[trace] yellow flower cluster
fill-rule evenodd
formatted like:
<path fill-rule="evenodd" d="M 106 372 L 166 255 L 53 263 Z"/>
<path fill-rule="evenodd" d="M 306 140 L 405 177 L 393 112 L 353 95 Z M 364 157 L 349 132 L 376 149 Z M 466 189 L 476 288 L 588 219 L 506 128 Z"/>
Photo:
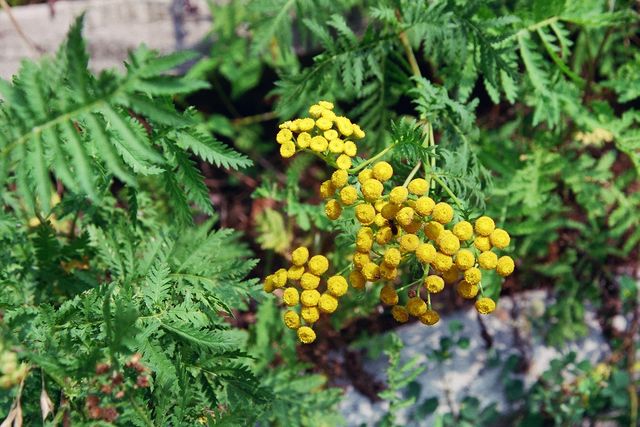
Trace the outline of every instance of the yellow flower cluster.
<path fill-rule="evenodd" d="M 321 101 L 308 109 L 310 117 L 300 118 L 282 123 L 276 137 L 276 141 L 280 146 L 280 153 L 283 158 L 290 158 L 298 151 L 311 151 L 335 165 L 340 170 L 350 169 L 352 165 L 352 158 L 357 155 L 357 147 L 355 141 L 365 138 L 365 133 L 358 125 L 353 123 L 346 117 L 336 115 L 333 110 L 334 106 L 331 102 Z"/>
<path fill-rule="evenodd" d="M 492 249 L 505 249 L 510 244 L 510 235 L 504 230 L 496 227 L 493 219 L 483 216 L 477 219 L 473 225 L 467 221 L 453 222 L 454 212 L 452 207 L 444 202 L 437 202 L 428 196 L 429 184 L 425 179 L 417 178 L 402 186 L 384 186 L 393 176 L 393 168 L 389 163 L 382 161 L 358 173 L 357 182 L 350 184 L 345 171 L 335 171 L 330 180 L 324 182 L 321 187 L 321 195 L 326 199 L 325 210 L 327 217 L 334 220 L 340 217 L 344 207 L 355 206 L 355 217 L 361 226 L 356 235 L 356 251 L 353 256 L 354 269 L 349 276 L 350 284 L 356 289 L 363 289 L 366 283 L 385 282 L 380 291 L 380 299 L 383 304 L 390 306 L 393 317 L 400 322 L 407 322 L 410 316 L 417 317 L 423 324 L 432 325 L 438 322 L 440 316 L 430 308 L 430 294 L 440 293 L 447 285 L 457 284 L 457 291 L 460 296 L 470 299 L 475 298 L 481 289 L 482 270 L 494 270 L 504 278 L 514 271 L 514 261 L 508 256 L 498 256 Z M 426 298 L 422 298 L 420 290 L 403 305 L 399 305 L 399 295 L 393 283 L 400 275 L 401 265 L 413 257 L 423 266 L 424 274 L 422 288 Z M 478 312 L 488 314 L 495 310 L 495 302 L 489 298 L 482 297 L 477 300 L 475 305 Z"/>
<path fill-rule="evenodd" d="M 366 289 L 368 283 L 380 283 L 379 298 L 383 305 L 390 306 L 392 315 L 399 323 L 407 322 L 411 316 L 428 326 L 439 322 L 439 315 L 431 306 L 431 295 L 442 292 L 446 286 L 456 286 L 457 294 L 466 299 L 475 299 L 475 309 L 482 314 L 489 314 L 497 308 L 495 301 L 485 296 L 482 287 L 483 271 L 493 270 L 502 277 L 510 275 L 515 267 L 513 258 L 499 253 L 509 246 L 511 240 L 507 231 L 497 227 L 493 219 L 483 215 L 471 223 L 465 220 L 454 222 L 454 209 L 447 203 L 429 198 L 430 182 L 423 178 L 407 179 L 403 185 L 393 185 L 394 169 L 388 162 L 368 160 L 351 170 L 351 157 L 358 154 L 353 139 L 364 138 L 364 132 L 346 118 L 335 116 L 332 103 L 321 101 L 309 109 L 311 117 L 283 123 L 277 137 L 283 157 L 290 157 L 298 149 L 310 149 L 336 167 L 330 178 L 320 185 L 320 195 L 325 201 L 324 209 L 328 219 L 337 220 L 346 209 L 353 209 L 359 227 L 356 231 L 352 270 L 347 279 L 339 275 L 329 277 L 323 283 L 323 275 L 329 270 L 329 262 L 322 254 L 311 257 L 307 248 L 301 247 L 292 252 L 292 266 L 288 269 L 280 269 L 266 278 L 264 288 L 268 293 L 281 288 L 283 302 L 290 308 L 284 315 L 285 326 L 296 330 L 301 343 L 312 343 L 317 337 L 312 327 L 322 313 L 332 314 L 338 307 L 338 301 L 348 290 L 348 283 L 356 290 Z M 398 283 L 408 262 L 422 266 L 423 275 L 418 281 L 408 284 Z M 401 303 L 400 291 L 411 287 L 406 302 Z M 301 306 L 299 312 L 292 308 Z"/>
<path fill-rule="evenodd" d="M 317 336 L 311 326 L 319 320 L 321 314 L 330 314 L 336 311 L 340 297 L 344 296 L 348 289 L 348 282 L 343 276 L 335 275 L 323 280 L 329 268 L 329 261 L 325 256 L 321 255 L 310 256 L 308 248 L 304 247 L 299 247 L 292 252 L 291 257 L 292 265 L 288 270 L 283 268 L 266 277 L 264 284 L 264 290 L 270 293 L 277 289 L 282 289 L 282 300 L 289 309 L 284 314 L 283 319 L 284 323 L 288 328 L 297 330 L 298 337 L 301 342 L 307 344 L 314 342 Z M 299 306 L 299 310 L 294 309 Z"/>

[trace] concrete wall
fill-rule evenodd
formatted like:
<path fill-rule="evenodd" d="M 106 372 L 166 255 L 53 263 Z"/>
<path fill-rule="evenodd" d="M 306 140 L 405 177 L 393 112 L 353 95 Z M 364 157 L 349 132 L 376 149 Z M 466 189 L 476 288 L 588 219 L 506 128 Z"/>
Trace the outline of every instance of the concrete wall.
<path fill-rule="evenodd" d="M 70 0 L 54 2 L 53 10 L 46 4 L 42 4 L 13 8 L 12 13 L 25 33 L 45 54 L 54 52 L 63 40 L 75 17 L 86 11 L 85 31 L 92 60 L 91 65 L 94 70 L 115 67 L 121 68 L 129 50 L 142 43 L 162 52 L 169 52 L 184 47 L 192 46 L 202 40 L 210 29 L 211 18 L 205 0 L 189 0 L 196 10 L 185 12 L 182 6 L 184 0 Z M 16 72 L 22 59 L 39 56 L 18 35 L 5 12 L 0 8 L 0 77 L 7 79 Z M 180 31 L 180 36 L 176 31 L 177 27 Z"/>

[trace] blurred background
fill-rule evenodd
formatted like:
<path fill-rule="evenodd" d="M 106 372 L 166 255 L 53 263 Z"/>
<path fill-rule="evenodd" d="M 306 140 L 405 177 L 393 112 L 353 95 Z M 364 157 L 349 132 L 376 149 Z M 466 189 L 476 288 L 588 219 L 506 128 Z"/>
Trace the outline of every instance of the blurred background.
<path fill-rule="evenodd" d="M 255 356 L 271 367 L 299 359 L 342 391 L 342 399 L 327 425 L 345 420 L 347 425 L 388 425 L 391 412 L 399 425 L 497 426 L 522 425 L 605 426 L 638 425 L 640 318 L 638 295 L 640 249 L 640 133 L 639 129 L 640 65 L 637 2 L 505 1 L 475 2 L 434 2 L 432 21 L 417 22 L 410 39 L 425 78 L 446 90 L 471 116 L 463 143 L 450 136 L 445 125 L 435 129 L 441 142 L 467 154 L 445 161 L 459 176 L 458 187 L 472 212 L 487 211 L 512 233 L 516 273 L 503 284 L 487 285 L 500 302 L 494 315 L 481 318 L 452 292 L 439 301 L 442 321 L 431 329 L 419 323 L 395 324 L 374 298 L 352 298 L 320 330 L 316 344 L 297 348 L 294 335 L 283 331 L 276 299 L 253 300 L 250 311 L 237 313 L 234 325 L 251 330 Z M 416 100 L 410 93 L 410 66 L 398 43 L 358 57 L 375 35 L 365 30 L 372 22 L 387 31 L 393 26 L 393 7 L 412 9 L 407 1 L 189 0 L 84 0 L 70 1 L 0 0 L 0 78 L 10 79 L 23 60 L 54 53 L 77 15 L 86 12 L 85 31 L 94 71 L 122 67 L 129 51 L 142 43 L 163 53 L 192 48 L 200 58 L 177 72 L 206 77 L 212 88 L 175 102 L 182 107 L 193 105 L 206 119 L 212 134 L 254 159 L 251 170 L 228 172 L 200 164 L 221 225 L 241 230 L 260 261 L 252 276 L 261 278 L 285 264 L 292 248 L 310 243 L 340 259 L 347 251 L 335 246 L 335 236 L 319 205 L 318 187 L 329 171 L 311 158 L 281 159 L 274 141 L 277 125 L 320 99 L 332 100 L 368 132 L 367 149 L 371 154 L 387 144 L 392 134 L 391 121 L 416 113 Z M 499 88 L 488 76 L 505 54 L 516 77 Z M 335 44 L 328 46 L 314 26 L 330 28 Z M 498 47 L 494 57 L 474 49 L 485 44 Z M 351 67 L 360 60 L 361 81 L 358 86 Z M 341 51 L 353 56 L 338 64 Z M 431 106 L 429 112 L 445 110 L 450 106 Z M 340 27 L 343 21 L 353 32 Z"/>

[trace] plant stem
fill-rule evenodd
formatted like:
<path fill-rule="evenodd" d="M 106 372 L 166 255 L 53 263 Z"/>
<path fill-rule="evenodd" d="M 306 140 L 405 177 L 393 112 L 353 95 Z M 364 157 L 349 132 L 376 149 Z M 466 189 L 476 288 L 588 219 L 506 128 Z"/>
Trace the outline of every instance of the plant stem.
<path fill-rule="evenodd" d="M 381 151 L 376 155 L 367 160 L 356 167 L 348 170 L 349 174 L 354 174 L 360 171 L 370 164 L 374 162 L 383 156 L 397 145 L 397 142 L 390 145 Z"/>
<path fill-rule="evenodd" d="M 276 111 L 270 111 L 263 113 L 259 114 L 245 117 L 237 118 L 232 120 L 232 124 L 238 126 L 243 126 L 262 122 L 272 120 L 278 117 Z"/>
<path fill-rule="evenodd" d="M 445 190 L 450 197 L 461 210 L 464 210 L 464 207 L 462 203 L 455 195 L 449 187 L 440 177 L 433 173 L 431 173 L 431 177 Z"/>
<path fill-rule="evenodd" d="M 407 187 L 409 183 L 413 178 L 419 169 L 423 162 L 419 161 L 418 162 L 414 167 L 410 173 L 407 177 L 403 184 L 403 187 Z"/>

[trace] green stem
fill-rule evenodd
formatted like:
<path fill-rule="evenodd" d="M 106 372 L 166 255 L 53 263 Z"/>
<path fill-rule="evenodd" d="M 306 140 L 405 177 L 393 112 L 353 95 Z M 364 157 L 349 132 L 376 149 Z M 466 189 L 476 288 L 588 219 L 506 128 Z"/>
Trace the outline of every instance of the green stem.
<path fill-rule="evenodd" d="M 428 165 L 425 165 L 425 175 L 429 175 L 428 176 L 427 197 L 429 194 L 433 185 L 431 174 L 435 171 L 436 161 L 435 155 L 431 155 L 429 159 L 430 165 L 431 170 L 429 174 L 427 174 L 426 167 Z M 435 141 L 433 133 L 433 128 L 431 122 L 427 122 L 427 130 L 429 135 L 428 138 L 428 147 L 435 147 Z"/>
<path fill-rule="evenodd" d="M 369 165 L 382 157 L 389 151 L 395 147 L 398 143 L 396 142 L 383 149 L 381 152 L 362 163 L 356 167 L 348 170 L 348 174 L 353 174 L 357 173 Z"/>
<path fill-rule="evenodd" d="M 410 173 L 407 177 L 403 184 L 403 187 L 407 187 L 409 183 L 413 178 L 419 169 L 422 164 L 422 163 L 420 160 L 414 167 Z"/>
<path fill-rule="evenodd" d="M 464 210 L 464 207 L 462 203 L 455 195 L 449 187 L 440 177 L 433 173 L 429 176 L 434 180 L 445 190 L 452 200 L 453 200 L 460 210 Z"/>

